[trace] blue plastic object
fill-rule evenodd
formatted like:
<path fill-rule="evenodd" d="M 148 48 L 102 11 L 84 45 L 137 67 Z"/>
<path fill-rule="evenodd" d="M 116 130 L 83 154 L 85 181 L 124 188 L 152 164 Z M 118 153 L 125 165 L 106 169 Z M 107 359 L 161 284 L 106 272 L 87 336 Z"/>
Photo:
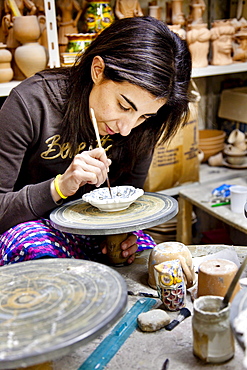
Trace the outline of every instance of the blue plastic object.
<path fill-rule="evenodd" d="M 226 198 L 230 196 L 230 187 L 233 185 L 223 184 L 218 187 L 212 190 L 212 195 L 216 197 Z"/>
<path fill-rule="evenodd" d="M 157 302 L 155 299 L 149 298 L 140 298 L 134 305 L 122 318 L 112 331 L 98 346 L 77 370 L 91 370 L 95 369 L 99 370 L 104 368 L 107 364 L 118 351 L 123 344 L 126 340 L 138 326 L 137 322 L 137 318 L 140 313 L 146 312 L 152 308 Z"/>

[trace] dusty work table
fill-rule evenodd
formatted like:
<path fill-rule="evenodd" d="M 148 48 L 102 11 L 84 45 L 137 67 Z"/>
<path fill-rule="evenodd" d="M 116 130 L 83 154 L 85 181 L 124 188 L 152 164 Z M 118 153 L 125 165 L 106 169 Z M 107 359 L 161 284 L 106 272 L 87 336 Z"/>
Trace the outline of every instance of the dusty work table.
<path fill-rule="evenodd" d="M 219 369 L 235 369 L 242 370 L 243 351 L 236 342 L 235 357 L 228 362 L 220 365 L 205 365 L 192 354 L 192 338 L 191 317 L 189 317 L 170 332 L 163 329 L 153 333 L 145 333 L 137 329 L 131 334 L 105 368 L 111 370 L 124 370 L 128 369 L 135 370 L 161 370 L 165 360 L 169 358 L 169 370 L 203 369 L 205 367 Z M 150 288 L 147 283 L 148 276 L 147 269 L 149 251 L 144 251 L 139 255 L 131 266 L 125 266 L 116 268 L 119 273 L 124 277 L 129 290 L 136 292 L 146 292 L 156 294 L 156 291 Z M 82 364 L 101 342 L 111 332 L 112 327 L 108 331 L 95 340 L 85 346 L 81 347 L 67 356 L 53 362 L 52 367 L 53 370 L 78 370 Z M 129 296 L 128 301 L 128 308 L 129 310 L 140 297 L 133 296 Z M 188 294 L 187 301 L 187 306 L 192 312 L 193 306 L 190 296 Z M 192 246 L 192 254 L 197 255 L 197 246 Z M 246 252 L 244 247 L 239 247 L 239 253 L 242 255 Z M 168 312 L 172 319 L 177 318 L 177 313 L 173 313 Z M 161 301 L 157 298 L 157 307 L 161 306 Z M 201 251 L 202 253 L 211 249 L 207 247 Z M 213 248 L 210 253 L 218 251 Z"/>
<path fill-rule="evenodd" d="M 244 233 L 247 234 L 247 219 L 244 215 L 233 213 L 230 209 L 230 205 L 226 205 L 217 207 L 211 207 L 211 193 L 213 189 L 225 183 L 231 185 L 247 185 L 247 175 L 241 177 L 233 178 L 222 181 L 222 179 L 214 180 L 208 183 L 198 185 L 193 187 L 180 190 L 179 195 L 179 205 L 177 233 L 177 241 L 183 242 L 185 244 L 191 244 L 192 234 L 192 226 L 191 217 L 193 206 L 196 206 L 205 212 Z"/>

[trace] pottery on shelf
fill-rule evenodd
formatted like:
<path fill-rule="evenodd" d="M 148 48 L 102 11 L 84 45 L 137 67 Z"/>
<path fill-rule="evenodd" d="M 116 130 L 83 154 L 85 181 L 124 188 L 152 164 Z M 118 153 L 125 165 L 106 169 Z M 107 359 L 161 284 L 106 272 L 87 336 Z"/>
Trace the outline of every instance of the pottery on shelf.
<path fill-rule="evenodd" d="M 106 212 L 111 212 L 120 211 L 126 209 L 137 199 L 144 194 L 144 190 L 125 185 L 127 186 L 123 186 L 111 187 L 111 195 L 108 187 L 96 189 L 82 196 L 82 199 L 86 202 L 90 203 L 92 206 L 96 207 L 100 210 Z M 112 193 L 112 198 L 111 196 Z"/>
<path fill-rule="evenodd" d="M 26 77 L 30 77 L 37 72 L 42 70 L 46 68 L 48 60 L 46 48 L 38 43 L 41 33 L 41 29 L 38 17 L 34 15 L 25 16 L 15 17 L 13 23 L 14 35 L 15 39 L 19 41 L 22 45 L 17 47 L 14 54 L 14 58 L 17 65 L 22 72 Z"/>
<path fill-rule="evenodd" d="M 85 21 L 86 28 L 86 32 L 93 33 L 99 33 L 104 29 L 108 27 L 114 20 L 114 14 L 110 4 L 110 1 L 104 1 L 88 0 L 86 9 L 84 17 Z"/>
<path fill-rule="evenodd" d="M 115 14 L 118 19 L 134 17 L 143 16 L 143 13 L 140 5 L 139 0 L 116 0 L 115 5 Z"/>
<path fill-rule="evenodd" d="M 12 55 L 10 51 L 6 49 L 7 45 L 2 43 L 0 43 L 0 83 L 8 82 L 12 80 L 13 76 L 13 70 L 11 67 L 11 65 Z"/>
<path fill-rule="evenodd" d="M 235 29 L 231 24 L 230 20 L 217 20 L 213 22 L 211 29 L 211 36 L 212 54 L 211 65 L 228 65 L 233 63 L 232 55 L 233 47 L 233 38 L 235 33 Z"/>
<path fill-rule="evenodd" d="M 245 133 L 241 131 L 238 129 L 234 129 L 230 134 L 227 141 L 228 141 L 229 144 L 232 144 L 236 146 L 236 144 L 238 144 L 242 142 L 245 142 Z"/>
<path fill-rule="evenodd" d="M 161 7 L 157 5 L 149 5 L 149 16 L 153 17 L 159 20 L 161 20 L 161 17 L 162 7 Z"/>
<path fill-rule="evenodd" d="M 185 24 L 185 17 L 183 12 L 182 11 L 183 4 L 183 0 L 172 0 L 171 3 L 172 22 L 173 26 L 175 24 L 178 24 L 182 26 Z"/>
<path fill-rule="evenodd" d="M 208 59 L 209 49 L 210 43 L 211 33 L 206 24 L 202 23 L 197 24 L 192 24 L 188 26 L 188 30 L 186 34 L 186 39 L 188 44 L 192 59 L 192 67 L 197 68 L 208 67 Z"/>
<path fill-rule="evenodd" d="M 247 148 L 245 138 L 245 133 L 241 131 L 238 129 L 234 129 L 230 134 L 228 138 L 228 144 L 225 146 L 224 153 L 226 157 L 226 162 L 227 162 L 232 165 L 241 165 L 245 163 L 247 152 Z"/>
<path fill-rule="evenodd" d="M 245 163 L 247 152 L 247 151 L 243 151 L 236 153 L 236 152 L 224 150 L 224 153 L 226 157 L 226 161 L 230 164 L 235 165 L 240 165 L 244 163 Z"/>
<path fill-rule="evenodd" d="M 76 53 L 85 51 L 86 49 L 96 37 L 98 35 L 95 33 L 75 33 L 71 34 L 66 34 L 67 39 L 68 37 L 68 42 L 66 50 L 66 52 L 71 53 Z"/>
<path fill-rule="evenodd" d="M 224 150 L 224 145 L 226 134 L 223 130 L 207 129 L 203 130 L 199 130 L 199 148 L 203 151 L 204 155 L 203 162 L 206 162 L 209 158 L 210 157 L 215 155 L 219 153 Z"/>

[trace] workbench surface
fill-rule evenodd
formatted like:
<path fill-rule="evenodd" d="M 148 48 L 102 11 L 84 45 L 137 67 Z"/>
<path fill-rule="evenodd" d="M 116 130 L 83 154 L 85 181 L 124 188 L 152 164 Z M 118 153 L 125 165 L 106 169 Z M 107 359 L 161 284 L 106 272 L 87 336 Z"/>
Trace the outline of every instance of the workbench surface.
<path fill-rule="evenodd" d="M 236 341 L 235 357 L 226 363 L 220 365 L 204 364 L 192 354 L 192 331 L 191 316 L 181 323 L 173 331 L 167 331 L 164 329 L 151 333 L 143 332 L 137 329 L 131 334 L 104 369 L 117 370 L 135 369 L 146 370 L 161 370 L 166 359 L 170 359 L 168 369 L 174 370 L 199 369 L 206 367 L 221 369 L 229 369 L 239 370 L 243 369 L 242 363 L 244 355 L 242 350 Z M 138 255 L 133 265 L 114 268 L 125 278 L 129 290 L 135 293 L 140 292 L 146 292 L 156 294 L 156 291 L 152 289 L 148 286 L 148 263 L 149 251 L 144 251 Z M 78 370 L 83 363 L 97 347 L 105 337 L 107 337 L 113 328 L 110 328 L 108 331 L 90 343 L 77 349 L 69 355 L 53 362 L 53 370 Z M 129 296 L 128 301 L 128 309 L 130 309 L 140 297 L 134 296 Z M 193 305 L 191 297 L 188 293 L 187 298 L 187 307 L 193 312 Z M 245 247 L 238 247 L 240 252 L 240 263 L 245 251 Z M 178 312 L 168 312 L 172 320 L 177 318 Z M 157 308 L 162 308 L 162 302 L 156 298 Z M 197 249 L 194 245 L 192 249 L 192 255 Z M 205 247 L 205 251 L 209 251 L 209 247 Z"/>

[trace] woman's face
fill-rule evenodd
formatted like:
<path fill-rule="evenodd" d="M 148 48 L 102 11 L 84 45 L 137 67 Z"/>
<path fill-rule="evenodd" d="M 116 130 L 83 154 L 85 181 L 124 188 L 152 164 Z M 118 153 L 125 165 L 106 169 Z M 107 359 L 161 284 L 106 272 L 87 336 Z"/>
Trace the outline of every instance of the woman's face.
<path fill-rule="evenodd" d="M 96 58 L 100 58 L 92 65 L 92 76 L 94 84 L 89 97 L 89 106 L 94 109 L 100 135 L 113 135 L 117 133 L 121 134 L 123 137 L 129 135 L 132 129 L 138 126 L 148 118 L 151 116 L 156 115 L 157 111 L 166 103 L 166 99 L 158 99 L 145 90 L 137 86 L 127 82 L 119 83 L 109 80 L 104 79 L 103 74 L 104 65 L 99 66 L 104 61 L 99 57 L 95 57 L 94 62 Z"/>

